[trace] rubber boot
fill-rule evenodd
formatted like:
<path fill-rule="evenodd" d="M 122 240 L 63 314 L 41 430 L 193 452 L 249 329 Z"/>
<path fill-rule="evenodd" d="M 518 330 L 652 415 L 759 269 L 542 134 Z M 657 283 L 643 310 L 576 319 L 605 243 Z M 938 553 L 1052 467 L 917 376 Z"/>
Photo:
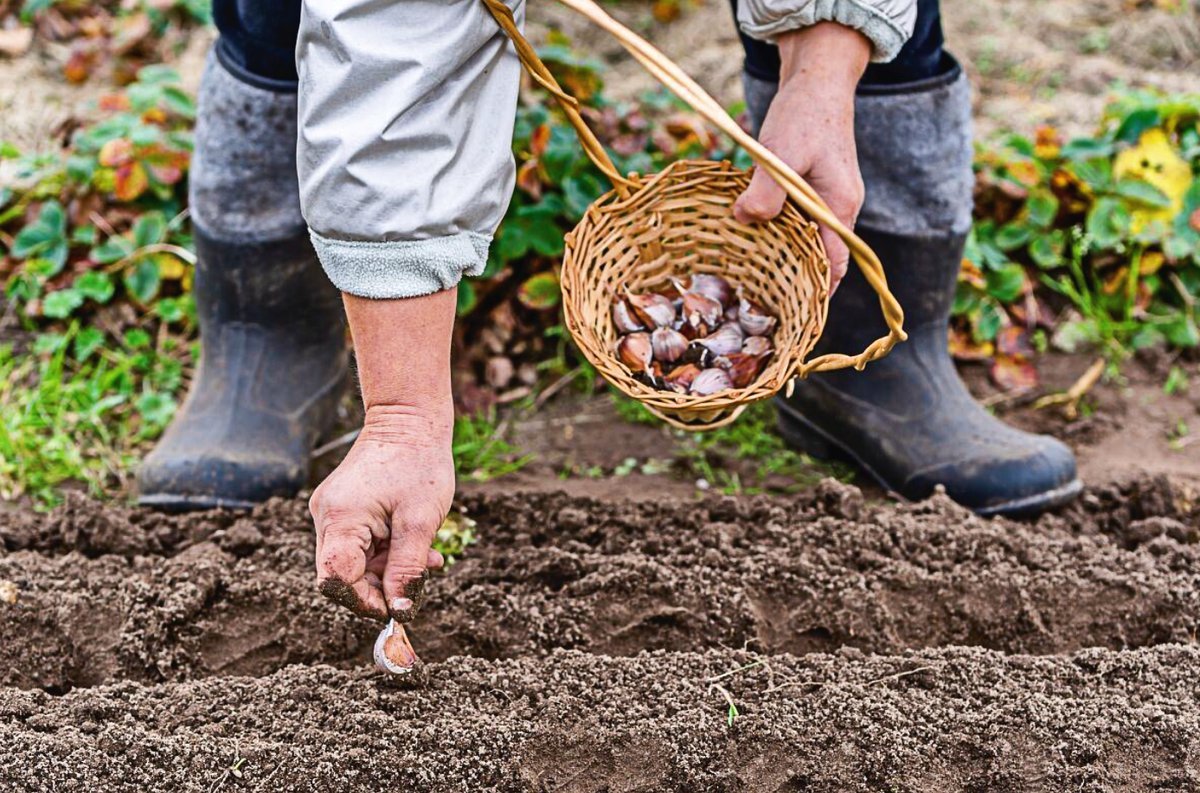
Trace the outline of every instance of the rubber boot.
<path fill-rule="evenodd" d="M 347 376 L 348 358 L 340 297 L 317 262 L 300 211 L 295 157 L 296 133 L 296 94 L 268 91 L 240 82 L 211 57 L 202 78 L 189 197 L 197 252 L 194 292 L 202 342 L 200 361 L 187 398 L 156 448 L 147 457 L 138 475 L 139 503 L 166 509 L 246 508 L 275 495 L 293 495 L 307 483 L 311 448 L 332 423 Z"/>
<path fill-rule="evenodd" d="M 1081 489 L 1072 452 L 1056 439 L 1026 433 L 1005 425 L 976 403 L 959 377 L 948 351 L 949 319 L 971 217 L 972 185 L 969 89 L 960 68 L 951 61 L 944 75 L 919 83 L 860 92 L 856 102 L 856 137 L 867 197 L 855 230 L 882 259 L 889 286 L 904 309 L 908 340 L 861 371 L 847 370 L 813 375 L 798 383 L 792 398 L 777 400 L 779 428 L 787 441 L 818 459 L 841 459 L 851 461 L 889 490 L 913 501 L 929 497 L 940 484 L 953 500 L 981 514 L 1031 515 L 1071 501 Z M 829 352 L 857 353 L 886 332 L 877 297 L 853 264 L 831 302 L 827 327 L 813 355 Z M 755 87 L 751 110 L 766 114 L 762 84 Z"/>

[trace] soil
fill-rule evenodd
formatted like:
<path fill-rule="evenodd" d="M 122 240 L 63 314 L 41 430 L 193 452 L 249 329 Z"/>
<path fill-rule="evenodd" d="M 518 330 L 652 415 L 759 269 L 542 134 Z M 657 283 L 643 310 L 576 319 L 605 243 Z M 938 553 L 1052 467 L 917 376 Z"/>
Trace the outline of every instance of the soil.
<path fill-rule="evenodd" d="M 940 496 L 917 505 L 883 504 L 833 479 L 798 497 L 598 500 L 546 492 L 465 496 L 462 506 L 479 524 L 482 540 L 431 586 L 429 604 L 412 633 L 425 663 L 414 677 L 391 682 L 368 670 L 369 646 L 378 628 L 319 598 L 311 583 L 311 530 L 303 502 L 277 500 L 246 514 L 161 515 L 74 497 L 52 514 L 8 513 L 0 521 L 0 580 L 10 597 L 0 601 L 0 790 L 378 789 L 381 784 L 417 784 L 428 790 L 720 790 L 1197 789 L 1200 785 L 1200 650 L 1193 643 L 1200 611 L 1200 487 L 1163 475 L 1092 489 L 1072 508 L 1028 523 L 979 519 Z"/>

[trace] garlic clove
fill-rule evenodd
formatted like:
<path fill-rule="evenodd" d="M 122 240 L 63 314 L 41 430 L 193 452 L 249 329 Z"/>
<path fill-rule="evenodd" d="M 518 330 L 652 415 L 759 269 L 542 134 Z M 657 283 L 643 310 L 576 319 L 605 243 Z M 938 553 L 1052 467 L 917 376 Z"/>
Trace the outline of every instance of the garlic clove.
<path fill-rule="evenodd" d="M 723 317 L 726 322 L 738 322 L 739 306 L 736 302 L 726 308 L 724 312 Z"/>
<path fill-rule="evenodd" d="M 697 329 L 702 324 L 715 328 L 719 324 L 723 314 L 723 309 L 720 303 L 702 294 L 695 292 L 689 292 L 684 295 L 682 310 L 685 321 Z"/>
<path fill-rule="evenodd" d="M 627 302 L 623 300 L 617 300 L 613 302 L 612 311 L 612 317 L 615 328 L 619 334 L 627 334 L 644 330 L 647 328 L 636 318 Z"/>
<path fill-rule="evenodd" d="M 702 371 L 700 367 L 695 364 L 688 363 L 678 366 L 674 369 L 666 376 L 665 381 L 669 386 L 681 388 L 685 394 L 695 379 Z"/>
<path fill-rule="evenodd" d="M 626 300 L 634 317 L 647 328 L 669 327 L 676 317 L 676 310 L 671 300 L 661 295 L 652 293 L 646 294 L 637 294 L 627 293 Z"/>
<path fill-rule="evenodd" d="M 740 331 L 736 331 L 729 325 L 725 325 L 712 334 L 702 339 L 697 339 L 694 343 L 704 347 L 716 356 L 727 355 L 741 350 L 743 339 Z"/>
<path fill-rule="evenodd" d="M 670 328 L 658 328 L 651 334 L 652 352 L 655 360 L 666 363 L 676 362 L 685 353 L 688 346 L 688 340 L 683 334 Z"/>
<path fill-rule="evenodd" d="M 771 340 L 764 336 L 747 336 L 743 342 L 741 351 L 747 354 L 757 356 L 761 356 L 771 352 L 773 348 Z"/>
<path fill-rule="evenodd" d="M 401 675 L 411 672 L 418 659 L 402 625 L 391 619 L 380 633 L 374 645 L 374 660 L 377 668 L 395 675 Z"/>
<path fill-rule="evenodd" d="M 761 306 L 741 296 L 739 303 L 738 323 L 747 335 L 754 336 L 762 336 L 769 335 L 775 327 L 776 319 L 764 310 Z"/>
<path fill-rule="evenodd" d="M 698 273 L 692 276 L 688 291 L 699 293 L 719 303 L 723 309 L 731 305 L 734 298 L 732 287 L 726 279 L 718 275 L 705 273 Z"/>
<path fill-rule="evenodd" d="M 715 365 L 727 372 L 734 387 L 739 388 L 745 388 L 755 381 L 761 373 L 769 356 L 769 353 L 761 356 L 750 355 L 742 352 L 737 352 L 717 359 Z"/>
<path fill-rule="evenodd" d="M 737 322 L 724 321 L 718 328 L 718 332 L 725 331 L 736 335 L 739 340 L 743 340 L 746 336 L 744 331 Z"/>
<path fill-rule="evenodd" d="M 650 367 L 653 351 L 650 334 L 643 332 L 635 332 L 619 338 L 616 345 L 616 350 L 619 360 L 635 373 L 645 371 Z"/>
<path fill-rule="evenodd" d="M 697 375 L 690 386 L 689 393 L 704 396 L 708 396 L 732 388 L 733 384 L 731 378 L 724 370 L 718 368 L 704 369 Z"/>

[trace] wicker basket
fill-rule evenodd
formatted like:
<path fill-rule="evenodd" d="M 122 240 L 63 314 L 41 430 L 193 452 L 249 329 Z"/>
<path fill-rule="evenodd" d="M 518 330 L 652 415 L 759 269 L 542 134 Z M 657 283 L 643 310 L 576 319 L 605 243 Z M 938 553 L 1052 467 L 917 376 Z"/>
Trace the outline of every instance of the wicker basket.
<path fill-rule="evenodd" d="M 652 75 L 747 150 L 783 187 L 790 198 L 777 219 L 749 226 L 734 220 L 731 206 L 749 184 L 750 176 L 727 162 L 679 161 L 653 176 L 621 175 L 580 115 L 576 101 L 564 92 L 520 32 L 504 0 L 482 0 L 509 37 L 533 79 L 556 97 L 578 133 L 585 152 L 613 184 L 613 190 L 596 200 L 566 240 L 561 279 L 566 326 L 586 358 L 611 384 L 672 425 L 698 432 L 732 423 L 747 405 L 788 389 L 794 377 L 851 366 L 861 369 L 904 339 L 903 312 L 889 291 L 878 258 L 853 232 L 841 224 L 811 187 L 782 161 L 742 130 L 709 95 L 660 52 L 612 19 L 591 0 L 558 0 L 612 34 Z M 613 353 L 617 336 L 611 317 L 612 300 L 627 288 L 635 292 L 667 285 L 669 277 L 698 272 L 718 273 L 744 288 L 747 296 L 768 308 L 780 320 L 773 341 L 776 352 L 759 378 L 748 387 L 705 396 L 660 391 L 638 382 Z M 829 296 L 829 263 L 814 220 L 832 228 L 845 240 L 856 262 L 877 294 L 890 332 L 857 355 L 832 354 L 806 360 L 826 324 Z"/>

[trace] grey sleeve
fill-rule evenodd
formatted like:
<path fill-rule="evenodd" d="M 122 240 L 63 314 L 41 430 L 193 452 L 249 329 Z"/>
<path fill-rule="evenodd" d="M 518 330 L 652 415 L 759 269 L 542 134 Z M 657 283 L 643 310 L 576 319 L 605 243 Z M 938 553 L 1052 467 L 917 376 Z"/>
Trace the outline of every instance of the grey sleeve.
<path fill-rule="evenodd" d="M 750 37 L 772 42 L 780 34 L 826 21 L 833 21 L 859 31 L 873 43 L 873 61 L 884 62 L 892 60 L 913 32 L 917 13 L 916 0 L 740 0 L 738 8 L 738 23 L 742 31 Z"/>
<path fill-rule="evenodd" d="M 299 87 L 298 165 L 302 210 L 322 266 L 340 290 L 372 299 L 410 297 L 452 288 L 464 276 L 482 273 L 492 236 L 507 208 L 515 178 L 511 142 L 521 67 L 510 44 L 481 0 L 304 0 L 297 52 Z M 523 20 L 524 0 L 508 0 L 519 21 Z"/>

